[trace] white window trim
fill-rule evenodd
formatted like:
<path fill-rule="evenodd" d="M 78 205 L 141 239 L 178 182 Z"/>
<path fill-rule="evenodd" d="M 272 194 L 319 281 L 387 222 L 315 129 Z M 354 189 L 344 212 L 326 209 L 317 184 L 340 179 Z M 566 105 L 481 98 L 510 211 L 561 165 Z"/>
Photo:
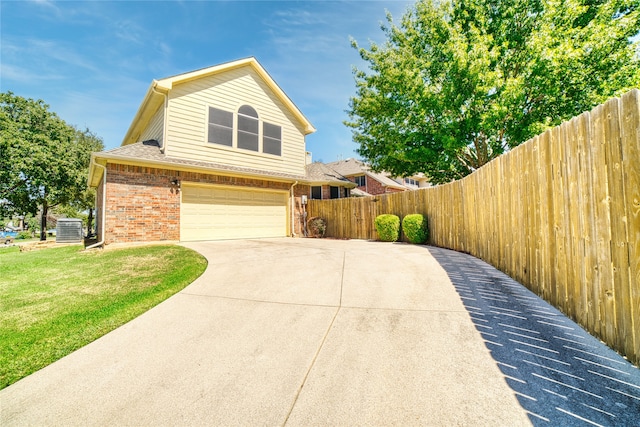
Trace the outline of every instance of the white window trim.
<path fill-rule="evenodd" d="M 281 136 L 280 141 L 281 147 L 281 154 L 277 155 L 263 152 L 263 126 L 264 120 L 260 118 L 260 114 L 258 112 L 258 151 L 237 147 L 238 119 L 238 110 L 245 105 L 252 107 L 257 113 L 257 109 L 250 104 L 246 103 L 241 103 L 236 107 L 235 111 L 230 111 L 224 107 L 211 104 L 205 105 L 205 116 L 203 145 L 212 149 L 217 149 L 231 152 L 247 154 L 275 160 L 284 161 L 284 130 L 283 126 L 272 121 L 266 121 L 270 124 L 281 128 Z M 208 142 L 209 130 L 209 107 L 233 113 L 232 145 L 228 146 L 221 144 Z"/>

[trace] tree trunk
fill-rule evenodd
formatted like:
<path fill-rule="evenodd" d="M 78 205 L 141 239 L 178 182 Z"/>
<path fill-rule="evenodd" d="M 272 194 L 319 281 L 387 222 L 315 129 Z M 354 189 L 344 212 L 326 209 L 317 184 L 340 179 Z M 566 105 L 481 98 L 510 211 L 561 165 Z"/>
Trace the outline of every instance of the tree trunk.
<path fill-rule="evenodd" d="M 47 227 L 48 205 L 46 200 L 44 200 L 43 203 L 42 207 L 41 224 L 40 241 L 46 241 L 47 232 L 46 227 Z"/>
<path fill-rule="evenodd" d="M 93 210 L 94 209 L 90 208 L 89 209 L 87 224 L 87 237 L 91 236 L 93 234 L 91 233 L 93 218 Z"/>

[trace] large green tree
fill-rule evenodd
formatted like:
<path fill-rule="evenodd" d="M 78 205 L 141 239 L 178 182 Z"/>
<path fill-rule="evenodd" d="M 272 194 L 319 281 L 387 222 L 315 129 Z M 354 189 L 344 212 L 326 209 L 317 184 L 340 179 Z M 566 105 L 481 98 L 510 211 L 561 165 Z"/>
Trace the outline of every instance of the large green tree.
<path fill-rule="evenodd" d="M 543 131 L 587 110 L 613 96 L 640 85 L 640 64 L 638 43 L 631 43 L 632 37 L 640 33 L 640 3 L 636 0 L 480 0 L 442 1 L 420 0 L 408 11 L 397 26 L 388 14 L 388 25 L 382 27 L 388 40 L 382 45 L 372 43 L 368 49 L 351 42 L 368 64 L 368 70 L 354 69 L 357 92 L 350 102 L 348 126 L 352 128 L 354 140 L 360 145 L 357 152 L 377 170 L 384 170 L 400 177 L 425 172 L 433 183 L 444 183 L 467 175 L 502 153 Z"/>
<path fill-rule="evenodd" d="M 81 203 L 86 189 L 87 172 L 91 151 L 100 151 L 103 147 L 102 140 L 88 130 L 81 131 L 67 124 L 54 113 L 49 108 L 42 100 L 25 99 L 10 92 L 0 93 L 0 203 L 3 213 L 35 214 L 40 210 L 41 218 L 41 240 L 46 240 L 46 219 L 50 208 L 64 204 Z"/>

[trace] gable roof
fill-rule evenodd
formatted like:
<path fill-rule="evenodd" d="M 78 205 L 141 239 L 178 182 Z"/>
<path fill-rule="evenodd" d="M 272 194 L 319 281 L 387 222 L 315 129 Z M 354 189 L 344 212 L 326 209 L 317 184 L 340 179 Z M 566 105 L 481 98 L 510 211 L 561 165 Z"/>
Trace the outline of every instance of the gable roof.
<path fill-rule="evenodd" d="M 158 108 L 165 102 L 165 98 L 175 85 L 221 73 L 247 66 L 251 67 L 262 79 L 277 97 L 303 126 L 305 135 L 317 131 L 314 127 L 293 102 L 259 63 L 255 57 L 246 58 L 217 65 L 152 81 L 134 118 L 122 142 L 122 146 L 139 142 L 137 139 L 140 133 L 147 125 Z"/>
<path fill-rule="evenodd" d="M 327 166 L 333 169 L 341 175 L 346 176 L 367 175 L 381 183 L 383 186 L 406 190 L 407 187 L 393 180 L 387 175 L 383 173 L 377 173 L 370 170 L 369 166 L 365 163 L 356 159 L 350 158 L 349 159 L 328 163 Z"/>

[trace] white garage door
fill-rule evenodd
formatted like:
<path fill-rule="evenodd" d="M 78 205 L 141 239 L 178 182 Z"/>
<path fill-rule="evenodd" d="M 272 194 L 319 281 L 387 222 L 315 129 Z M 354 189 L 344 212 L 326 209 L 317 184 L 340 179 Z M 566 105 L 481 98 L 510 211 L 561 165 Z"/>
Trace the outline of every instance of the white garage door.
<path fill-rule="evenodd" d="M 283 237 L 287 235 L 287 207 L 288 193 L 280 191 L 267 191 L 236 187 L 190 185 L 183 182 L 182 188 L 181 219 L 181 241 L 188 241 L 249 238 L 278 237 Z"/>

